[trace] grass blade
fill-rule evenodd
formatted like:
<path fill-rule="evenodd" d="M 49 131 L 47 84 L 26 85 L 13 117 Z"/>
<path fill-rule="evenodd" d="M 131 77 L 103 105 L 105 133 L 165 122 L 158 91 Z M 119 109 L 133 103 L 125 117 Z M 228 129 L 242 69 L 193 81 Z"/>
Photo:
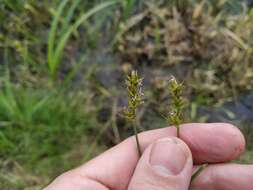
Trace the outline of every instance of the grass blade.
<path fill-rule="evenodd" d="M 78 0 L 74 1 L 74 2 L 70 8 L 65 19 L 64 20 L 63 26 L 62 29 L 63 34 L 67 29 L 70 22 L 73 17 L 75 11 L 80 2 L 80 0 Z"/>
<path fill-rule="evenodd" d="M 71 35 L 82 23 L 92 16 L 98 12 L 115 4 L 119 2 L 120 1 L 106 1 L 108 2 L 102 3 L 100 4 L 90 10 L 85 14 L 84 14 L 69 28 L 63 36 L 61 36 L 60 40 L 56 48 L 56 49 L 53 60 L 54 60 L 53 64 L 54 63 L 51 67 L 51 69 L 53 72 L 51 73 L 53 78 L 55 77 L 56 71 L 60 62 L 62 57 L 63 51 Z"/>
<path fill-rule="evenodd" d="M 55 35 L 57 30 L 57 27 L 59 20 L 64 8 L 68 2 L 68 0 L 63 0 L 59 6 L 59 7 L 53 20 L 50 30 L 48 40 L 48 64 L 50 71 L 52 71 L 54 63 L 53 62 L 53 55 L 55 39 Z"/>

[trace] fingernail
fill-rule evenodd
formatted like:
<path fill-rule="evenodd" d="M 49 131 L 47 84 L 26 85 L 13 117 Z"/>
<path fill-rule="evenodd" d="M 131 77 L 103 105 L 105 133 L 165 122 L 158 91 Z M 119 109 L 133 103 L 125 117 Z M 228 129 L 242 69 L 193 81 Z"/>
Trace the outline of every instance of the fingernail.
<path fill-rule="evenodd" d="M 159 175 L 166 177 L 173 175 L 178 175 L 183 169 L 186 163 L 187 158 L 189 154 L 186 149 L 183 148 L 180 144 L 181 142 L 174 138 L 167 138 L 158 141 L 154 144 L 151 150 L 150 161 L 151 166 L 155 172 Z"/>

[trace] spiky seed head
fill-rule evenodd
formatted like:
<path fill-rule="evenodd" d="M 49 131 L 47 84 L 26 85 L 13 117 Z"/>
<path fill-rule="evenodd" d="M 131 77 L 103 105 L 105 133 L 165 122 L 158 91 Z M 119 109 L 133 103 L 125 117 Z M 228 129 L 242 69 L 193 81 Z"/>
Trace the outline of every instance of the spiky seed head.
<path fill-rule="evenodd" d="M 169 90 L 171 101 L 170 106 L 170 110 L 168 114 L 168 119 L 170 123 L 170 124 L 178 126 L 181 124 L 182 120 L 182 111 L 185 106 L 186 102 L 182 95 L 183 85 L 177 81 L 175 77 L 173 75 L 169 81 Z"/>
<path fill-rule="evenodd" d="M 143 102 L 143 98 L 144 94 L 142 91 L 142 83 L 143 79 L 139 77 L 137 71 L 133 71 L 127 76 L 126 85 L 128 96 L 128 106 L 125 110 L 124 113 L 127 119 L 134 120 L 136 117 L 136 111 L 138 108 Z"/>

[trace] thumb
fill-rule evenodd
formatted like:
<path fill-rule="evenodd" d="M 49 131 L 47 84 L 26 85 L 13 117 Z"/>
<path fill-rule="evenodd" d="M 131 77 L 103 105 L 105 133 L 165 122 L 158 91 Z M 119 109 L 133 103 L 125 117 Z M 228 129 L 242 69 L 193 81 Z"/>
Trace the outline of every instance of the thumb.
<path fill-rule="evenodd" d="M 167 138 L 161 139 L 157 141 L 146 149 L 140 159 L 136 167 L 135 171 L 131 180 L 129 184 L 128 190 L 184 190 L 188 190 L 190 182 L 193 166 L 192 156 L 190 150 L 186 144 L 181 140 L 172 136 L 171 138 Z"/>

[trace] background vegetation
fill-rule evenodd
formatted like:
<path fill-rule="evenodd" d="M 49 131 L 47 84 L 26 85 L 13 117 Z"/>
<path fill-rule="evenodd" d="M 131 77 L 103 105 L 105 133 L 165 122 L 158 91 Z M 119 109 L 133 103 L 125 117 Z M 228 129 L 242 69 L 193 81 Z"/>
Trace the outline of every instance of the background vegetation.
<path fill-rule="evenodd" d="M 139 111 L 137 118 L 142 130 L 166 126 L 166 122 L 160 114 L 167 112 L 169 103 L 168 80 L 172 74 L 185 84 L 185 96 L 189 101 L 187 112 L 185 116 L 185 122 L 232 122 L 242 129 L 246 136 L 248 144 L 247 151 L 238 162 L 245 163 L 252 163 L 253 155 L 253 130 L 252 126 L 253 116 L 253 12 L 250 1 L 222 0 L 145 0 L 123 0 L 119 1 L 109 0 L 77 1 L 59 0 L 0 0 L 0 151 L 0 189 L 9 190 L 29 189 L 34 190 L 39 189 L 57 175 L 84 162 L 88 159 L 132 134 L 131 127 L 122 116 L 121 111 L 127 103 L 124 80 L 128 72 L 135 68 L 144 78 L 145 103 Z"/>

